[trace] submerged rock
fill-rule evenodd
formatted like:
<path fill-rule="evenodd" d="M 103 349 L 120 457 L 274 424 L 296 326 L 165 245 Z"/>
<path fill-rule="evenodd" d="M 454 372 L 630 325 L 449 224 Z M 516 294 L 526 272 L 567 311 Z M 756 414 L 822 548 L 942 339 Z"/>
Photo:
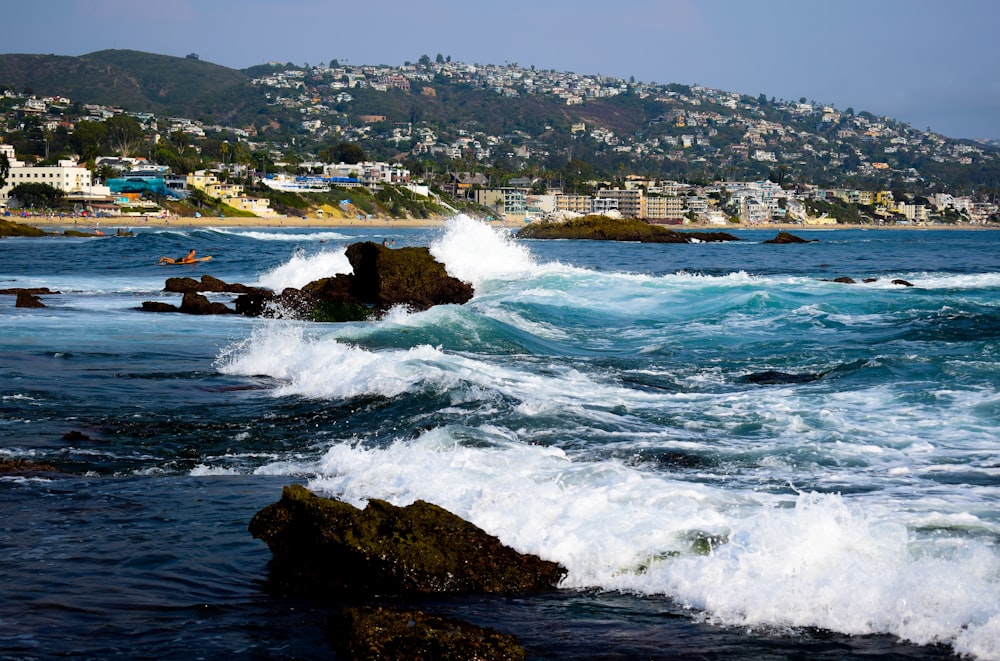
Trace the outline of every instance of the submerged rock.
<path fill-rule="evenodd" d="M 271 570 L 272 586 L 282 591 L 296 593 L 413 593 L 468 592 L 513 593 L 554 589 L 567 573 L 559 564 L 515 551 L 476 526 L 438 506 L 420 500 L 403 508 L 373 498 L 363 511 L 339 500 L 318 497 L 300 485 L 285 486 L 281 500 L 256 513 L 248 528 L 253 536 L 266 542 L 272 552 Z"/>
<path fill-rule="evenodd" d="M 0 459 L 0 475 L 14 475 L 29 476 L 41 473 L 45 473 L 58 472 L 59 469 L 52 465 L 21 459 Z"/>
<path fill-rule="evenodd" d="M 745 375 L 740 378 L 740 382 L 753 384 L 764 385 L 792 384 L 812 382 L 821 379 L 827 372 L 813 373 L 790 373 L 773 370 L 766 370 Z"/>
<path fill-rule="evenodd" d="M 331 623 L 330 636 L 337 653 L 351 660 L 376 659 L 384 661 L 411 661 L 415 659 L 433 659 L 437 661 L 466 661 L 472 659 L 484 661 L 516 661 L 526 658 L 526 653 L 513 636 L 477 626 L 458 620 L 431 615 L 415 610 L 404 610 L 382 607 L 345 608 Z"/>

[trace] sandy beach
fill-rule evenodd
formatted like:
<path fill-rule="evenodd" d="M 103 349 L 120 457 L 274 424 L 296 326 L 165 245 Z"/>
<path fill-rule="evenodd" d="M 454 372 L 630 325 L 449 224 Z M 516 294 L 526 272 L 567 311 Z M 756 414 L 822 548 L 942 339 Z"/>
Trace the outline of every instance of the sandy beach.
<path fill-rule="evenodd" d="M 374 218 L 368 219 L 301 217 L 224 217 L 212 216 L 190 217 L 162 217 L 153 215 L 129 217 L 78 218 L 40 216 L 10 216 L 7 220 L 45 228 L 68 228 L 82 231 L 109 232 L 146 227 L 201 227 L 320 228 L 358 227 L 389 229 L 440 227 L 448 221 L 447 217 L 423 219 Z M 947 230 L 952 229 L 971 230 L 996 229 L 1000 227 L 964 224 L 952 225 L 928 224 L 907 224 L 867 225 L 770 223 L 755 225 L 717 225 L 701 223 L 693 223 L 682 225 L 663 225 L 669 229 L 711 231 L 745 230 L 788 231 L 852 229 L 929 230 Z M 523 226 L 524 222 L 490 221 L 491 226 L 517 229 Z"/>

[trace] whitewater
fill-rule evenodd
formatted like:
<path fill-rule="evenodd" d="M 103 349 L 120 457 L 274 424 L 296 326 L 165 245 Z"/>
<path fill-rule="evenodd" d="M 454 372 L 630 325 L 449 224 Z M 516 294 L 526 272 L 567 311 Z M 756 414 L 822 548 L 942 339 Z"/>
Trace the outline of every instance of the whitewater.
<path fill-rule="evenodd" d="M 672 246 L 573 241 L 524 241 L 503 230 L 460 215 L 439 231 L 169 230 L 96 245 L 123 253 L 113 267 L 73 266 L 69 254 L 52 273 L 30 265 L 28 241 L 5 245 L 4 286 L 48 286 L 65 292 L 46 311 L 22 311 L 3 300 L 1 456 L 47 461 L 94 479 L 140 480 L 134 488 L 161 499 L 153 478 L 277 485 L 294 482 L 361 506 L 372 497 L 404 505 L 420 499 L 442 505 L 519 550 L 561 563 L 569 570 L 562 588 L 581 595 L 624 595 L 677 610 L 694 623 L 742 635 L 794 641 L 818 629 L 852 637 L 884 636 L 925 649 L 981 659 L 1000 659 L 1000 380 L 1000 242 L 994 232 L 805 231 L 817 244 L 764 246 L 765 232 L 738 232 L 739 242 Z M 404 245 L 426 245 L 451 274 L 475 286 L 471 302 L 417 313 L 397 308 L 376 323 L 316 324 L 296 321 L 142 315 L 133 306 L 159 294 L 163 272 L 147 265 L 155 255 L 197 245 L 200 253 L 223 252 L 205 270 L 224 279 L 280 289 L 347 271 L 346 244 L 387 236 Z M 0 488 L 27 501 L 59 481 L 6 479 Z M 89 429 L 90 443 L 53 442 L 54 433 L 68 427 Z M 19 620 L 0 607 L 0 624 Z M 849 274 L 855 285 L 832 281 Z"/>

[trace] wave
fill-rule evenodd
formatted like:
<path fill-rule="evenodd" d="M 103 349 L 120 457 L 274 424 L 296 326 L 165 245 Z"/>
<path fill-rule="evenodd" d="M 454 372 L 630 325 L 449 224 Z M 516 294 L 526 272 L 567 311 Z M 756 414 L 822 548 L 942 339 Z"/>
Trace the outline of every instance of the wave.
<path fill-rule="evenodd" d="M 346 256 L 344 248 L 324 250 L 315 254 L 307 255 L 301 250 L 296 252 L 288 261 L 261 275 L 258 281 L 259 285 L 279 292 L 288 287 L 300 288 L 312 281 L 322 278 L 331 277 L 337 274 L 352 272 L 352 267 Z"/>
<path fill-rule="evenodd" d="M 212 227 L 211 231 L 218 234 L 264 241 L 293 241 L 297 242 L 308 241 L 342 241 L 352 239 L 348 235 L 337 232 L 322 232 L 312 231 L 304 232 L 299 228 L 290 228 L 286 230 L 237 230 Z"/>
<path fill-rule="evenodd" d="M 871 498 L 802 492 L 774 495 L 752 489 L 721 488 L 650 472 L 615 460 L 589 461 L 571 457 L 561 449 L 525 443 L 517 432 L 486 426 L 472 431 L 457 424 L 428 431 L 418 438 L 377 449 L 344 442 L 331 447 L 315 465 L 294 467 L 291 472 L 312 474 L 308 487 L 362 506 L 368 498 L 383 498 L 402 506 L 420 498 L 439 504 L 485 529 L 515 548 L 563 563 L 569 570 L 564 587 L 620 590 L 649 595 L 664 595 L 696 611 L 715 624 L 754 628 L 817 627 L 855 635 L 890 634 L 920 644 L 947 643 L 958 652 L 990 657 L 1000 643 L 1000 607 L 996 599 L 1000 562 L 993 547 L 995 530 L 984 540 L 961 535 L 922 535 L 914 531 L 925 522 Z M 259 469 L 260 474 L 284 474 L 290 466 L 278 463 Z M 966 525 L 985 527 L 973 517 Z"/>

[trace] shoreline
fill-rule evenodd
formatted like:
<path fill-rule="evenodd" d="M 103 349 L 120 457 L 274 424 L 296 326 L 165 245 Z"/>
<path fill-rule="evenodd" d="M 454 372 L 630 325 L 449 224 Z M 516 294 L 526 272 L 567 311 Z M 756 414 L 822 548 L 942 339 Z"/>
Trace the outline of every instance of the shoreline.
<path fill-rule="evenodd" d="M 12 216 L 4 220 L 42 228 L 63 228 L 79 230 L 102 230 L 135 229 L 143 227 L 165 228 L 170 227 L 199 227 L 281 228 L 285 229 L 306 228 L 312 229 L 333 228 L 413 229 L 443 227 L 449 218 L 409 219 L 377 218 L 360 220 L 343 218 L 291 217 L 270 218 L 262 217 L 161 217 L 155 216 L 80 218 L 37 216 L 24 218 Z M 1000 229 L 997 225 L 892 224 L 882 225 L 855 225 L 841 224 L 807 225 L 792 223 L 770 223 L 755 225 L 719 225 L 704 223 L 692 223 L 681 225 L 658 225 L 672 230 L 755 231 L 829 231 L 858 229 L 881 230 L 986 230 Z M 524 226 L 524 222 L 500 221 L 481 221 L 492 227 L 514 229 Z"/>

